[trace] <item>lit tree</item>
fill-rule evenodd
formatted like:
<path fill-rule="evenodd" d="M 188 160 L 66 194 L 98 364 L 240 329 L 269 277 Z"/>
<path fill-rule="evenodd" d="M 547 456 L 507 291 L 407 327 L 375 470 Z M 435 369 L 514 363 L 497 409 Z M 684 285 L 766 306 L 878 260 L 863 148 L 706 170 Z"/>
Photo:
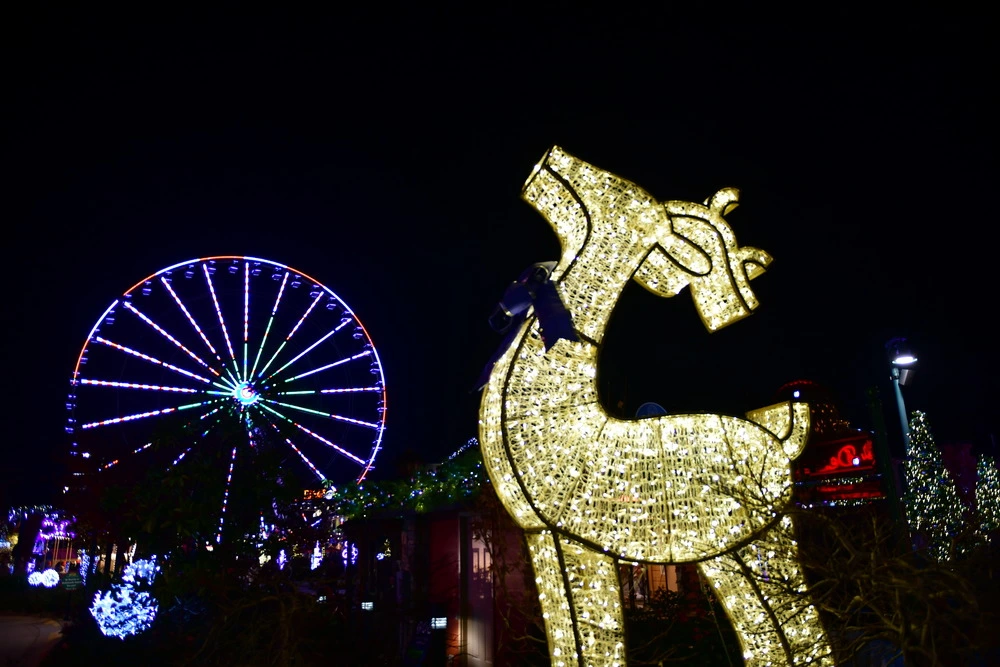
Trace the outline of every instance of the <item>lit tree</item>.
<path fill-rule="evenodd" d="M 913 411 L 910 424 L 910 435 L 905 466 L 907 485 L 904 502 L 912 536 L 916 545 L 925 547 L 934 560 L 942 561 L 948 559 L 955 550 L 964 550 L 960 538 L 964 530 L 963 508 L 953 479 L 944 465 L 939 451 L 931 434 L 926 415 L 920 411 Z"/>
<path fill-rule="evenodd" d="M 1000 528 L 1000 478 L 995 460 L 992 456 L 980 455 L 977 462 L 976 500 L 978 513 L 980 518 L 980 529 L 988 542 L 990 534 Z"/>

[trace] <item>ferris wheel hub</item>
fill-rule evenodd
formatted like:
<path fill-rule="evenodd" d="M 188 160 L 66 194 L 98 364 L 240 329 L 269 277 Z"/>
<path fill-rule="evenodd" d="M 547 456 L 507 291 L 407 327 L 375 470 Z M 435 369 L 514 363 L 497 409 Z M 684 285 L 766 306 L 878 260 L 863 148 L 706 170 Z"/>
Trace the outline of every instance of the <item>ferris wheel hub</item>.
<path fill-rule="evenodd" d="M 234 398 L 239 402 L 241 406 L 249 406 L 260 400 L 260 395 L 252 385 L 248 382 L 241 382 L 233 392 Z"/>

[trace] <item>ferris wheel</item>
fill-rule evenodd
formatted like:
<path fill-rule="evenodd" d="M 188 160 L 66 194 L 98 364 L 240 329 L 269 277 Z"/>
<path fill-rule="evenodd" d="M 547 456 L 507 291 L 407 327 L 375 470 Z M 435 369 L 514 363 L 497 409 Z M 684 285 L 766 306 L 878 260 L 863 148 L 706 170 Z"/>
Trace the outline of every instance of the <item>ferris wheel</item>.
<path fill-rule="evenodd" d="M 238 432 L 237 445 L 226 451 L 220 475 L 224 482 L 220 513 L 224 515 L 233 478 L 241 473 L 240 462 L 267 441 L 280 450 L 282 472 L 306 488 L 363 481 L 373 466 L 381 448 L 386 416 L 386 394 L 383 370 L 377 351 L 360 319 L 336 293 L 305 273 L 276 262 L 253 257 L 219 256 L 186 261 L 160 270 L 130 287 L 104 311 L 86 338 L 72 374 L 68 400 L 71 467 L 78 478 L 104 474 L 119 465 L 181 467 L 201 449 L 219 445 L 213 434 Z M 171 437 L 172 449 L 160 446 L 157 439 L 166 427 L 184 427 L 184 437 Z M 216 540 L 221 538 L 222 518 Z"/>

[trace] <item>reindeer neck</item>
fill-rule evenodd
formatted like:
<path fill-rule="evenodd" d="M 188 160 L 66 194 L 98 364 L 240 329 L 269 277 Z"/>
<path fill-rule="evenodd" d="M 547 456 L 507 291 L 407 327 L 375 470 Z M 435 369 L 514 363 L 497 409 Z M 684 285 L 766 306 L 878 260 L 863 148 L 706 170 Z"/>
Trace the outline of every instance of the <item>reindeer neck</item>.
<path fill-rule="evenodd" d="M 601 342 L 617 301 L 649 250 L 638 248 L 637 244 L 623 239 L 623 233 L 601 235 L 593 234 L 569 269 L 559 280 L 559 294 L 571 313 L 575 329 L 582 339 L 597 345 Z"/>

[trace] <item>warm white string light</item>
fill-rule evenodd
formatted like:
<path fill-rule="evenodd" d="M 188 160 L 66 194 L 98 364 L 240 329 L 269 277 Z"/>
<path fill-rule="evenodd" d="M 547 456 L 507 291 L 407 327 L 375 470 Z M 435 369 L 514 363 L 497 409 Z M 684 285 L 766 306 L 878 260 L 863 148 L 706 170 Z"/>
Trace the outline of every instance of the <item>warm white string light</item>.
<path fill-rule="evenodd" d="M 622 665 L 625 657 L 621 596 L 616 575 L 617 560 L 660 563 L 696 562 L 715 587 L 742 641 L 747 665 L 831 664 L 830 650 L 815 610 L 806 600 L 790 523 L 774 521 L 791 496 L 790 458 L 801 452 L 809 432 L 809 405 L 789 402 L 750 412 L 746 419 L 714 414 L 671 415 L 635 421 L 612 418 L 599 402 L 595 378 L 601 341 L 616 302 L 630 279 L 667 298 L 688 287 L 702 321 L 711 332 L 746 317 L 759 305 L 748 282 L 762 273 L 772 259 L 759 249 L 739 246 L 724 216 L 737 205 L 738 191 L 724 188 L 703 204 L 657 201 L 635 184 L 586 163 L 555 147 L 536 166 L 521 195 L 546 218 L 560 239 L 563 254 L 549 277 L 570 313 L 578 341 L 561 339 L 547 347 L 538 320 L 530 314 L 494 366 L 483 395 L 480 418 L 480 439 L 489 476 L 509 512 L 526 532 L 540 596 L 552 664 Z M 780 584 L 763 587 L 747 578 L 746 562 L 781 574 Z"/>

